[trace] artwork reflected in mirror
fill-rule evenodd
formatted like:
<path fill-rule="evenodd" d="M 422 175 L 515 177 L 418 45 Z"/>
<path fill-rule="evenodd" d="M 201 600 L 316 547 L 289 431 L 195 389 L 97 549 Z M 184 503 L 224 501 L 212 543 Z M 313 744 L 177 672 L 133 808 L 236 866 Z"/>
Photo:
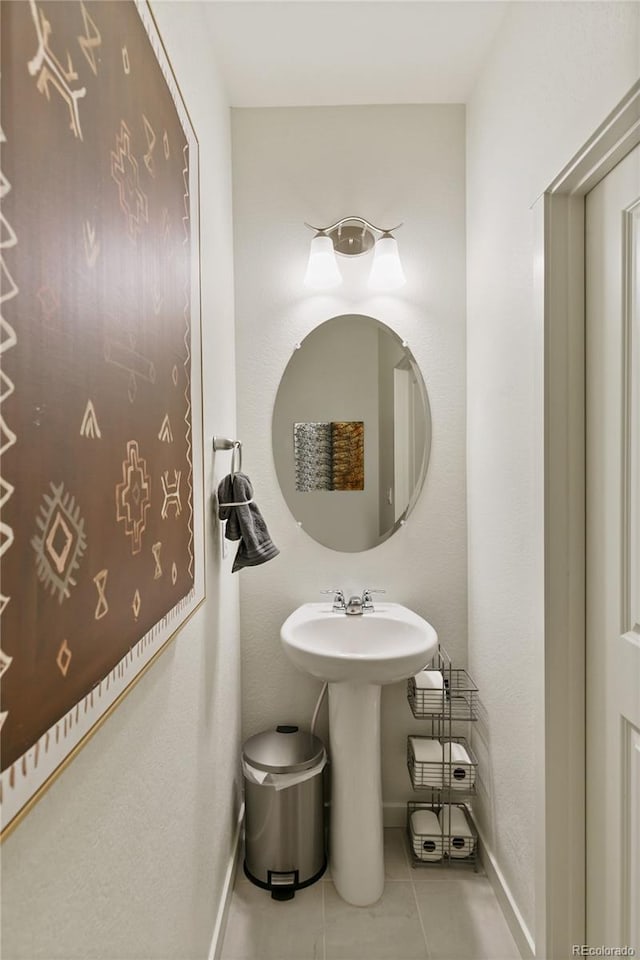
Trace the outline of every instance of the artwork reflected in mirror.
<path fill-rule="evenodd" d="M 309 492 L 317 490 L 334 491 L 364 491 L 364 423 L 360 421 L 335 421 L 331 422 L 299 422 L 294 424 L 294 447 L 296 490 L 300 492 Z"/>
<path fill-rule="evenodd" d="M 416 361 L 405 342 L 385 324 L 364 315 L 346 315 L 330 319 L 313 330 L 293 354 L 283 374 L 275 401 L 272 429 L 273 454 L 281 491 L 296 521 L 314 539 L 335 551 L 354 552 L 369 549 L 390 537 L 410 514 L 420 493 L 426 473 L 431 445 L 431 419 L 426 387 Z"/>

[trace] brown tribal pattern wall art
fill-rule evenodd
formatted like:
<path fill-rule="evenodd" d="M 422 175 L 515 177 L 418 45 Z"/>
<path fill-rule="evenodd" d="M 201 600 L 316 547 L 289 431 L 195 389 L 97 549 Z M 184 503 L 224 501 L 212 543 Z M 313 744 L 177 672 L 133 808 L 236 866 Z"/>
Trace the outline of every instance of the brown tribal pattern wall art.
<path fill-rule="evenodd" d="M 198 151 L 196 139 L 148 6 L 138 1 L 28 0 L 0 5 L 2 55 L 0 213 L 0 604 L 2 693 L 0 709 L 2 826 L 5 831 L 204 598 L 204 561 L 198 217 Z"/>

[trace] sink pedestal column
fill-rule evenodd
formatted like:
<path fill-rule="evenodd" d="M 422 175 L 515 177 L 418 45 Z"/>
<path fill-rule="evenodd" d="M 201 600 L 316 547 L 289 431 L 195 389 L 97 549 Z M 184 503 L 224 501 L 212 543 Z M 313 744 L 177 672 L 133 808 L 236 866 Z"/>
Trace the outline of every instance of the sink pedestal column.
<path fill-rule="evenodd" d="M 332 787 L 330 845 L 330 866 L 332 879 L 339 894 L 345 901 L 357 906 L 372 905 L 382 896 L 384 885 L 383 829 L 380 753 L 380 686 L 364 683 L 341 682 L 329 684 L 329 707 Z"/>

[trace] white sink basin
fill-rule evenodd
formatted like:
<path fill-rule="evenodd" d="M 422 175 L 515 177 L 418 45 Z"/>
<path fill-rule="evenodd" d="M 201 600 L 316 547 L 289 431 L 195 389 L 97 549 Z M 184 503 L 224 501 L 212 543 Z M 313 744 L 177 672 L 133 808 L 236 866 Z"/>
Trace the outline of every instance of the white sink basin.
<path fill-rule="evenodd" d="M 329 603 L 307 603 L 296 609 L 281 626 L 281 638 L 286 654 L 298 668 L 321 680 L 331 682 L 360 682 L 381 685 L 397 682 L 413 675 L 425 666 L 430 659 L 437 645 L 437 634 L 433 627 L 420 616 L 400 604 L 377 602 L 374 612 L 358 615 L 348 615 L 333 611 Z"/>

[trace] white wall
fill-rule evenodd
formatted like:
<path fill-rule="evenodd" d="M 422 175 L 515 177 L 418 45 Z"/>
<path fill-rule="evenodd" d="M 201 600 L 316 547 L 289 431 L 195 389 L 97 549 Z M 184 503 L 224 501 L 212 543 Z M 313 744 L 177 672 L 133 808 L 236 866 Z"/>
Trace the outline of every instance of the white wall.
<path fill-rule="evenodd" d="M 466 658 L 465 365 L 465 110 L 461 105 L 427 106 L 246 109 L 232 110 L 239 432 L 244 443 L 245 467 L 255 483 L 255 494 L 281 555 L 265 565 L 242 572 L 243 735 L 247 736 L 278 721 L 290 720 L 309 725 L 320 684 L 300 673 L 286 660 L 279 641 L 279 625 L 298 604 L 317 599 L 322 587 L 342 586 L 346 591 L 361 592 L 363 587 L 386 587 L 388 599 L 403 602 L 430 620 L 456 657 Z M 431 458 L 424 491 L 406 527 L 377 548 L 360 553 L 337 553 L 311 540 L 289 512 L 278 486 L 271 450 L 271 416 L 279 381 L 296 343 L 324 319 L 347 313 L 360 313 L 380 319 L 407 340 L 422 371 L 429 394 L 433 424 Z M 406 221 L 397 236 L 408 284 L 396 295 L 370 297 L 365 283 L 371 259 L 340 260 L 346 283 L 330 296 L 311 293 L 302 285 L 311 236 L 303 221 L 324 225 L 350 214 L 359 214 L 384 227 Z M 383 696 L 383 799 L 398 802 L 412 797 L 405 762 L 407 732 L 422 728 L 411 716 L 402 683 L 385 689 Z M 324 716 L 319 733 L 327 737 Z"/>
<path fill-rule="evenodd" d="M 468 403 L 469 645 L 471 670 L 482 691 L 483 717 L 474 739 L 482 770 L 482 796 L 477 807 L 485 836 L 533 939 L 536 934 L 534 823 L 536 816 L 534 800 L 542 772 L 535 764 L 536 744 L 543 731 L 537 700 L 543 667 L 543 503 L 542 472 L 543 430 L 542 331 L 533 321 L 534 224 L 530 206 L 638 77 L 640 70 L 637 3 L 522 3 L 512 4 L 468 106 L 467 148 L 468 300 Z M 538 953 L 544 956 L 538 908 Z"/>
<path fill-rule="evenodd" d="M 237 578 L 230 575 L 228 561 L 222 570 L 211 534 L 207 538 L 207 602 L 2 846 L 2 955 L 5 960 L 81 960 L 115 958 L 131 960 L 204 960 L 208 955 L 239 802 L 237 755 L 239 740 L 239 630 Z M 153 9 L 188 106 L 200 142 L 205 475 L 209 479 L 212 466 L 209 439 L 214 432 L 233 436 L 235 415 L 229 110 L 211 58 L 202 6 L 198 4 L 154 2 Z M 228 470 L 228 455 L 218 455 L 217 476 Z"/>

